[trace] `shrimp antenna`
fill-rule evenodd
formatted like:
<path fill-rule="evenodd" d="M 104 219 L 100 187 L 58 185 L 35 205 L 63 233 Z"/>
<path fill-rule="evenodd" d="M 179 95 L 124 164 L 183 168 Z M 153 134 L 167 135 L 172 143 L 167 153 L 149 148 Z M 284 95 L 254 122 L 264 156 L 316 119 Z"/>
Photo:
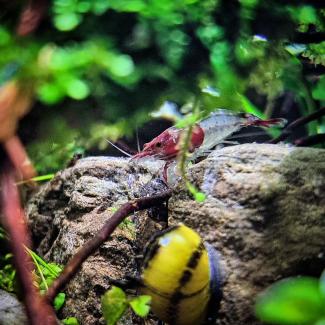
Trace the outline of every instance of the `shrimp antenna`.
<path fill-rule="evenodd" d="M 129 157 L 131 157 L 133 156 L 122 149 L 120 148 L 116 145 L 107 139 L 106 140 L 107 142 L 122 153 Z"/>
<path fill-rule="evenodd" d="M 137 148 L 138 152 L 142 151 L 141 150 L 140 147 L 139 136 L 138 131 L 138 127 L 136 127 L 136 134 Z"/>

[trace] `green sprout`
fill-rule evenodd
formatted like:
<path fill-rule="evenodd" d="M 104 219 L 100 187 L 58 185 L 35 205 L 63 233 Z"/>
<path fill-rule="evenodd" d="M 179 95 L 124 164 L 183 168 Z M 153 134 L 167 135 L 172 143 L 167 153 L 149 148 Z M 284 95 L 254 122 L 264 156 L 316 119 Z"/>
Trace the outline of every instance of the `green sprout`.
<path fill-rule="evenodd" d="M 8 292 L 15 292 L 16 288 L 16 271 L 13 266 L 12 263 L 12 255 L 13 254 L 9 253 L 2 256 L 0 256 L 0 288 Z"/>
<path fill-rule="evenodd" d="M 128 299 L 127 296 L 123 290 L 117 287 L 113 286 L 110 290 L 106 291 L 101 300 L 103 315 L 107 325 L 113 325 L 117 323 L 121 318 L 125 314 L 129 306 L 139 317 L 145 317 L 149 314 L 150 309 L 149 305 L 151 301 L 151 297 L 146 295 L 141 295 L 131 299 Z"/>
<path fill-rule="evenodd" d="M 79 325 L 79 323 L 77 319 L 78 318 L 73 317 L 69 317 L 67 318 L 66 318 L 62 320 L 61 319 L 62 324 L 67 325 Z"/>
<path fill-rule="evenodd" d="M 35 265 L 36 269 L 36 276 L 39 277 L 38 281 L 39 288 L 41 293 L 44 294 L 48 289 L 55 279 L 59 276 L 63 269 L 62 266 L 55 263 L 48 263 L 44 260 L 38 255 L 27 247 L 25 247 L 26 250 L 31 257 Z M 53 304 L 56 311 L 61 309 L 65 301 L 65 293 L 61 292 L 55 297 Z"/>
<path fill-rule="evenodd" d="M 49 173 L 51 174 L 42 175 L 31 178 L 23 181 L 17 182 L 16 181 L 16 185 L 22 185 L 28 183 L 32 181 L 37 182 L 47 181 L 53 179 L 55 175 L 54 173 Z"/>
<path fill-rule="evenodd" d="M 188 117 L 184 119 L 179 121 L 176 125 L 177 128 L 186 127 L 185 131 L 181 140 L 181 149 L 178 159 L 179 157 L 178 167 L 180 171 L 182 177 L 189 192 L 193 195 L 194 199 L 198 202 L 204 202 L 206 197 L 204 193 L 199 191 L 190 181 L 186 173 L 187 160 L 189 153 L 189 148 L 193 127 L 198 120 L 200 115 L 199 112 L 199 101 L 197 98 L 193 106 L 193 114 L 188 115 Z"/>

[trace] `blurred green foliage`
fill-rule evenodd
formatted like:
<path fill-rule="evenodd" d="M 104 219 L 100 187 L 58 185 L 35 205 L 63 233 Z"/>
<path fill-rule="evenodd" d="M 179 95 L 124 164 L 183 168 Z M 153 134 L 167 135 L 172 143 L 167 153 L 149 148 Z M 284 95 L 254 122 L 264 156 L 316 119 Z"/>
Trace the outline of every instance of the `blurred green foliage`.
<path fill-rule="evenodd" d="M 14 292 L 16 289 L 16 271 L 13 266 L 12 263 L 12 254 L 8 253 L 4 255 L 0 254 L 0 288 L 8 292 Z"/>
<path fill-rule="evenodd" d="M 320 325 L 325 324 L 325 274 L 324 272 L 319 280 L 315 278 L 305 276 L 288 278 L 277 282 L 271 286 L 258 297 L 255 308 L 256 314 L 263 322 L 272 324 L 287 325 Z"/>
<path fill-rule="evenodd" d="M 44 260 L 38 255 L 34 252 L 26 247 L 25 248 L 26 250 L 31 257 L 34 263 L 35 267 L 34 275 L 34 279 L 41 293 L 45 294 L 49 287 L 58 276 L 59 276 L 63 269 L 63 267 L 55 263 L 49 263 Z M 64 304 L 65 300 L 65 293 L 59 292 L 54 299 L 53 304 L 55 311 L 59 311 Z"/>
<path fill-rule="evenodd" d="M 61 321 L 62 324 L 67 325 L 78 325 L 80 324 L 77 319 L 78 318 L 73 317 L 69 317 L 67 318 L 66 318 L 62 320 Z"/>
<path fill-rule="evenodd" d="M 3 227 L 0 224 L 0 289 L 2 289 L 8 292 L 14 292 L 17 290 L 16 275 L 16 271 L 13 266 L 12 263 L 12 259 L 13 255 L 9 252 L 8 245 L 8 240 L 7 235 Z"/>
<path fill-rule="evenodd" d="M 0 289 L 13 293 L 19 296 L 20 292 L 20 288 L 16 274 L 16 271 L 13 265 L 13 256 L 11 253 L 7 253 L 8 247 L 8 238 L 4 229 L 0 224 Z M 59 276 L 63 269 L 62 266 L 55 263 L 49 263 L 44 260 L 37 254 L 33 251 L 25 247 L 26 250 L 33 260 L 35 266 L 35 270 L 33 273 L 33 279 L 36 285 L 42 294 L 46 292 L 55 279 Z M 54 309 L 58 311 L 63 307 L 66 297 L 65 293 L 61 292 L 58 293 L 53 302 Z M 65 324 L 78 325 L 78 321 L 74 316 L 61 321 Z"/>
<path fill-rule="evenodd" d="M 20 9 L 4 8 L 0 25 L 0 83 L 15 77 L 23 84 L 33 84 L 39 108 L 36 113 L 41 127 L 35 129 L 29 149 L 39 171 L 45 173 L 57 170 L 77 151 L 98 148 L 102 151 L 107 145 L 104 138 L 109 138 L 113 141 L 122 136 L 131 136 L 135 127 L 150 119 L 148 113 L 156 109 L 167 99 L 182 105 L 193 102 L 193 98 L 203 89 L 210 85 L 217 89 L 219 96 L 210 96 L 205 92 L 200 94 L 201 110 L 212 110 L 218 107 L 240 110 L 253 110 L 260 116 L 271 115 L 276 100 L 287 93 L 292 93 L 302 114 L 310 113 L 323 105 L 325 100 L 324 81 L 319 72 L 324 66 L 324 41 L 313 41 L 312 35 L 325 32 L 324 19 L 325 11 L 314 6 L 312 1 L 281 1 L 241 0 L 237 2 L 224 0 L 118 0 L 55 0 L 50 3 L 49 13 L 35 34 L 25 38 L 15 36 L 13 26 Z M 320 120 L 317 127 L 310 128 L 310 132 L 321 132 Z"/>

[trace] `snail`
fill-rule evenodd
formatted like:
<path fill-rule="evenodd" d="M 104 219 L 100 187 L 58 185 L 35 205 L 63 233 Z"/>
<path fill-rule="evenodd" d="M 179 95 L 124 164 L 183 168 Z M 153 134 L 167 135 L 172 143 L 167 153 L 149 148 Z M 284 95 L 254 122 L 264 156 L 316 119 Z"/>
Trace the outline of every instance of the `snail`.
<path fill-rule="evenodd" d="M 146 248 L 144 254 L 144 259 L 141 274 L 141 283 L 140 292 L 152 296 L 151 307 L 152 312 L 161 320 L 169 324 L 178 325 L 196 325 L 213 323 L 216 317 L 222 296 L 221 283 L 221 275 L 219 261 L 219 254 L 212 246 L 204 242 L 197 232 L 182 224 L 169 228 L 159 233 L 152 238 Z"/>

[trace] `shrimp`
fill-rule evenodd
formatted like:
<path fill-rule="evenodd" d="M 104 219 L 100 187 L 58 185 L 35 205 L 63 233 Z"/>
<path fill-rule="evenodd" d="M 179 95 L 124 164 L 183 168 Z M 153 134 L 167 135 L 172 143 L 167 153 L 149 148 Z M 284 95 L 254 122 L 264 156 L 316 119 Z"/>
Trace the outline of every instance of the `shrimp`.
<path fill-rule="evenodd" d="M 269 127 L 275 125 L 285 125 L 286 119 L 278 118 L 263 120 L 251 114 L 245 113 L 237 113 L 227 110 L 220 109 L 212 113 L 206 118 L 194 125 L 189 146 L 189 152 L 193 153 L 189 160 L 193 160 L 201 156 L 203 156 L 218 144 L 223 142 L 230 135 L 244 127 L 250 126 L 265 127 Z M 167 161 L 175 159 L 181 150 L 180 141 L 183 130 L 175 127 L 170 127 L 148 143 L 144 144 L 143 150 L 133 156 L 132 159 L 137 159 L 145 157 L 153 157 Z"/>
<path fill-rule="evenodd" d="M 148 143 L 144 144 L 143 150 L 133 156 L 132 159 L 136 159 L 150 156 L 164 160 L 170 160 L 176 157 L 180 151 L 180 138 L 184 130 L 174 127 L 170 127 L 164 131 L 154 139 Z M 196 124 L 193 128 L 189 146 L 189 151 L 193 152 L 202 145 L 204 138 L 204 132 L 200 125 Z"/>

